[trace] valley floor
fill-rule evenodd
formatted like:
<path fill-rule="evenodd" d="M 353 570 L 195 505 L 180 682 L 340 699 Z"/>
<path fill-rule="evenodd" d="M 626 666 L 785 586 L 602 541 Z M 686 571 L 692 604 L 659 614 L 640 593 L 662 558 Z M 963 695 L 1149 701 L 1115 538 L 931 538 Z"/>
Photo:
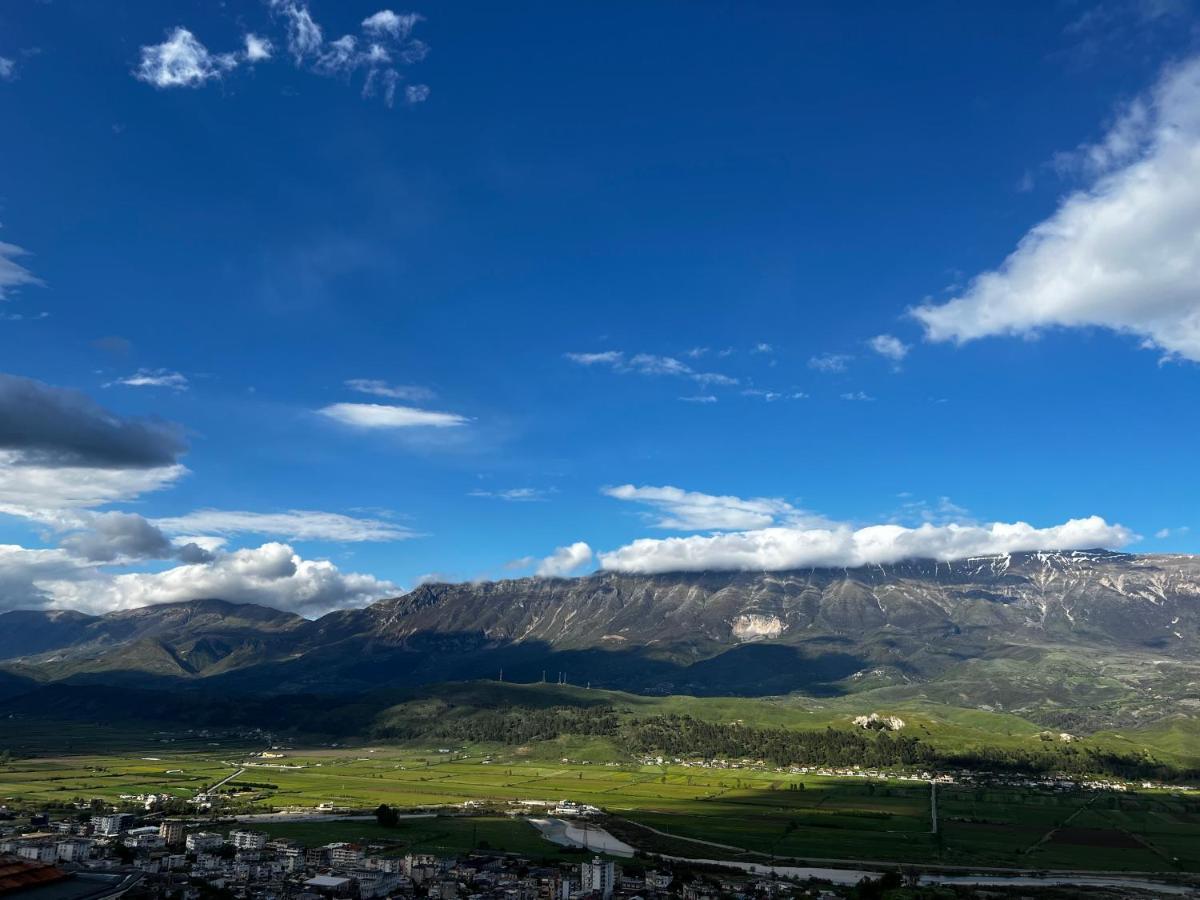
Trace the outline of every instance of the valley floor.
<path fill-rule="evenodd" d="M 938 784 L 936 831 L 930 783 L 918 780 L 801 774 L 761 767 L 718 768 L 641 764 L 573 750 L 566 762 L 559 744 L 510 747 L 471 745 L 408 747 L 389 745 L 281 749 L 278 756 L 259 756 L 263 746 L 222 740 L 182 742 L 163 736 L 115 752 L 91 752 L 8 760 L 0 765 L 0 803 L 20 811 L 67 807 L 79 799 L 134 804 L 146 794 L 166 794 L 186 802 L 224 780 L 218 801 L 241 813 L 293 807 L 327 815 L 371 810 L 381 802 L 407 810 L 456 808 L 462 814 L 491 814 L 484 829 L 472 819 L 403 820 L 388 836 L 410 836 L 414 850 L 431 840 L 461 845 L 468 840 L 554 858 L 564 850 L 542 839 L 527 822 L 497 817 L 498 812 L 539 815 L 565 799 L 603 809 L 605 827 L 636 848 L 675 855 L 764 863 L 830 860 L 1038 870 L 1200 873 L 1200 793 L 1173 789 L 1083 790 L 1008 783 Z M 287 836 L 300 829 L 312 840 L 353 840 L 381 833 L 374 821 L 294 820 L 255 822 L 253 827 Z"/>

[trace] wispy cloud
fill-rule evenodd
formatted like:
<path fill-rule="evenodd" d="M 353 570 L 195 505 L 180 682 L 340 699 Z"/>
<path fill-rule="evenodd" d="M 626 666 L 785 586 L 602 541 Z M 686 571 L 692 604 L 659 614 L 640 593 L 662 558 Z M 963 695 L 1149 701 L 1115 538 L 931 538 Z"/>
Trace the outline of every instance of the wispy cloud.
<path fill-rule="evenodd" d="M 871 350 L 898 366 L 908 354 L 911 348 L 895 336 L 888 334 L 880 334 L 871 338 L 867 343 Z"/>
<path fill-rule="evenodd" d="M 528 487 L 499 490 L 489 490 L 479 489 L 470 491 L 468 495 L 473 497 L 497 499 L 512 502 L 540 502 L 548 500 L 550 495 L 554 493 L 553 489 L 543 489 Z"/>
<path fill-rule="evenodd" d="M 841 373 L 847 370 L 849 364 L 853 359 L 853 355 L 829 353 L 811 357 L 808 361 L 809 368 L 823 373 Z"/>
<path fill-rule="evenodd" d="M 16 75 L 16 62 L 10 58 L 0 56 L 0 80 L 12 80 Z"/>
<path fill-rule="evenodd" d="M 470 420 L 458 414 L 426 410 L 412 407 L 369 403 L 336 403 L 317 410 L 320 415 L 348 426 L 365 429 L 389 429 L 422 427 L 443 428 L 465 426 Z"/>
<path fill-rule="evenodd" d="M 430 95 L 427 84 L 405 84 L 400 69 L 425 59 L 430 48 L 410 34 L 422 16 L 383 9 L 363 20 L 358 34 L 347 34 L 328 40 L 304 0 L 266 0 L 274 18 L 282 24 L 285 44 L 295 65 L 318 75 L 348 79 L 361 72 L 363 97 L 380 96 L 389 107 L 394 104 L 403 85 L 402 99 L 409 104 L 421 103 Z M 243 48 L 235 52 L 212 52 L 189 28 L 178 26 L 169 31 L 163 43 L 141 46 L 139 64 L 133 74 L 137 79 L 161 89 L 185 87 L 196 88 L 224 78 L 240 66 L 267 63 L 276 56 L 273 39 L 250 31 L 242 35 Z"/>
<path fill-rule="evenodd" d="M 120 385 L 135 387 L 164 387 L 179 391 L 188 390 L 189 382 L 186 376 L 180 373 L 164 369 L 150 369 L 142 368 L 132 375 L 117 379 L 105 386 Z"/>
<path fill-rule="evenodd" d="M 434 392 L 426 387 L 411 385 L 393 385 L 381 380 L 358 378 L 345 381 L 346 387 L 359 393 L 396 399 L 415 401 L 425 401 L 433 398 Z"/>
<path fill-rule="evenodd" d="M 688 364 L 674 357 L 644 353 L 628 355 L 621 351 L 612 350 L 592 353 L 569 352 L 563 355 L 569 360 L 585 367 L 606 366 L 617 372 L 653 376 L 673 376 L 689 378 L 703 387 L 737 385 L 738 379 L 721 373 L 698 371 Z"/>
<path fill-rule="evenodd" d="M 244 533 L 285 538 L 294 541 L 369 542 L 389 542 L 406 540 L 422 535 L 411 529 L 383 519 L 357 517 L 317 510 L 292 510 L 270 513 L 236 510 L 202 509 L 180 516 L 154 519 L 152 523 L 166 533 L 184 535 L 231 535 Z"/>
<path fill-rule="evenodd" d="M 0 241 L 0 301 L 8 300 L 15 289 L 25 286 L 39 286 L 43 284 L 41 280 L 17 260 L 29 255 L 28 251 L 18 246 Z"/>
<path fill-rule="evenodd" d="M 808 394 L 800 391 L 776 391 L 754 388 L 746 388 L 741 391 L 742 396 L 751 397 L 763 400 L 766 402 L 774 402 L 780 400 L 799 400 L 808 398 Z"/>
<path fill-rule="evenodd" d="M 862 391 L 856 391 L 854 392 L 848 392 L 840 394 L 840 398 L 845 401 L 858 402 L 870 402 L 875 400 L 874 396 L 869 395 Z"/>
<path fill-rule="evenodd" d="M 652 510 L 645 516 L 657 528 L 686 531 L 745 529 L 765 527 L 783 522 L 818 521 L 815 517 L 782 499 L 765 497 L 745 498 L 729 495 L 713 495 L 669 486 L 640 486 L 627 484 L 603 488 L 601 492 L 608 497 L 645 506 Z"/>

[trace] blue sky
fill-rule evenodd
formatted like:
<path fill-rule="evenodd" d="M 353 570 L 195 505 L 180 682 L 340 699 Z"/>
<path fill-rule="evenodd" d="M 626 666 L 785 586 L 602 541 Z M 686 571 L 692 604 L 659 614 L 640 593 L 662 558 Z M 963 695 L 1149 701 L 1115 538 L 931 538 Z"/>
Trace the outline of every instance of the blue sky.
<path fill-rule="evenodd" d="M 14 405 L 0 443 L 0 580 L 8 605 L 118 607 L 216 589 L 313 612 L 406 587 L 429 575 L 454 579 L 621 568 L 631 571 L 877 559 L 876 542 L 933 554 L 1095 540 L 1145 551 L 1194 551 L 1200 297 L 1199 74 L 1195 60 L 1196 10 L 1183 0 L 981 4 L 595 3 L 437 4 L 392 11 L 374 1 L 89 2 L 16 0 L 0 9 L 0 314 L 0 368 L 35 406 L 125 426 L 151 416 L 178 427 L 179 446 L 153 464 L 100 462 L 31 438 Z M 238 581 L 238 568 L 264 563 L 266 582 L 311 569 L 334 586 L 278 596 Z M 1105 520 L 1079 535 L 1040 531 L 1008 541 L 989 524 L 1025 522 L 1040 530 L 1095 516 Z M 814 558 L 794 547 L 818 532 L 838 539 Z M 854 533 L 872 525 L 922 526 L 926 533 Z"/>

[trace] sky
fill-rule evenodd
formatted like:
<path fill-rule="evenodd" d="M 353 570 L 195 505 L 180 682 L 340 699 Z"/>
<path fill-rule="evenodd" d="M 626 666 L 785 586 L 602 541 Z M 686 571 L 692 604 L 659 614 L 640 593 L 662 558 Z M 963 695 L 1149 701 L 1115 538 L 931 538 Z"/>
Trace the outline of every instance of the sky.
<path fill-rule="evenodd" d="M 425 581 L 691 570 L 771 570 L 1075 548 L 1194 553 L 1200 528 L 1195 448 L 1200 442 L 1200 8 L 1188 0 L 1069 0 L 993 3 L 425 3 L 412 9 L 334 0 L 9 0 L 0 18 L 0 608 L 109 610 L 203 597 L 263 603 L 311 616 L 397 594 Z"/>

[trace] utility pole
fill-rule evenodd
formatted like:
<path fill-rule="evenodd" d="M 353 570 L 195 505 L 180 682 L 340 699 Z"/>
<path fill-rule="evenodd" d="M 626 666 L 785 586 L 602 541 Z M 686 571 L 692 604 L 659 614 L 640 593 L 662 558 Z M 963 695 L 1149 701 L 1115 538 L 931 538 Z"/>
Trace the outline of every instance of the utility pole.
<path fill-rule="evenodd" d="M 542 670 L 542 672 L 541 683 L 545 684 L 546 682 L 546 670 Z"/>
<path fill-rule="evenodd" d="M 501 667 L 499 671 L 499 681 L 502 683 L 504 679 L 503 668 Z"/>

